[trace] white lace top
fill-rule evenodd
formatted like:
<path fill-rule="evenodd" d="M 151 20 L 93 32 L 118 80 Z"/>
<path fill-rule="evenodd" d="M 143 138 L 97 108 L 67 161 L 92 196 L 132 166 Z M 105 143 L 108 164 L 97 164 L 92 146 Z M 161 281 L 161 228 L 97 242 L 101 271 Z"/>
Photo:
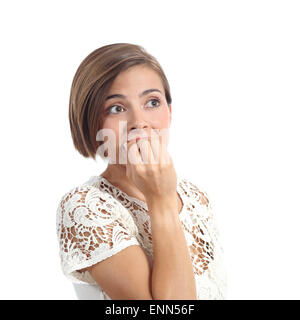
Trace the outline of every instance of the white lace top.
<path fill-rule="evenodd" d="M 65 194 L 61 199 L 57 209 L 56 223 L 60 257 L 62 270 L 65 276 L 75 284 L 83 284 L 92 286 L 97 299 L 112 300 L 97 284 L 88 271 L 80 272 L 76 271 L 97 263 L 117 253 L 127 247 L 133 245 L 138 245 L 142 247 L 153 266 L 153 253 L 150 217 L 147 213 L 147 204 L 138 199 L 129 196 L 100 175 L 91 177 L 88 181 L 74 188 Z M 200 191 L 196 185 L 186 179 L 177 177 L 177 191 L 183 203 L 182 209 L 179 214 L 193 265 L 198 300 L 205 299 L 225 299 L 227 278 L 223 260 L 223 249 L 219 241 L 219 236 L 210 201 L 206 192 Z"/>

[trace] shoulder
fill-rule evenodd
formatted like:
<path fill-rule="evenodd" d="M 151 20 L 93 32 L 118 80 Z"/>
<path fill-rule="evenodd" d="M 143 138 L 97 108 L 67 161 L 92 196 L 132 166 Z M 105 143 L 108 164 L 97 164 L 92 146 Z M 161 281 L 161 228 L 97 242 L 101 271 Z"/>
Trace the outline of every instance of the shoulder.
<path fill-rule="evenodd" d="M 118 201 L 110 194 L 104 190 L 100 189 L 99 187 L 95 185 L 89 181 L 78 185 L 72 188 L 65 192 L 59 200 L 59 205 L 63 205 L 67 203 L 78 203 L 89 206 L 89 207 L 93 207 L 93 205 L 97 205 L 101 204 L 105 206 L 109 209 L 113 207 L 120 207 L 121 203 Z"/>
<path fill-rule="evenodd" d="M 121 221 L 133 228 L 132 219 L 127 209 L 109 193 L 99 189 L 98 187 L 86 183 L 75 186 L 63 194 L 58 203 L 56 219 L 57 219 L 57 225 L 76 225 L 83 224 L 86 226 L 95 227 L 103 224 L 107 225 L 116 221 L 116 220 Z"/>
<path fill-rule="evenodd" d="M 72 188 L 63 194 L 59 201 L 59 204 L 62 205 L 74 203 L 79 204 L 77 203 L 84 204 L 90 206 L 95 203 L 95 202 L 104 204 L 108 203 L 113 204 L 117 206 L 118 204 L 116 200 L 109 194 L 92 185 L 84 184 L 80 184 L 82 185 L 76 185 L 78 186 Z"/>

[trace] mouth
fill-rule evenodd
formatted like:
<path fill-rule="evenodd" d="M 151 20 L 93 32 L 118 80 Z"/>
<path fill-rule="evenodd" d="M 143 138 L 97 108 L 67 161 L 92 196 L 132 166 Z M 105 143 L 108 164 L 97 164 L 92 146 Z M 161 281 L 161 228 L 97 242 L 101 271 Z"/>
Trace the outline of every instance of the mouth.
<path fill-rule="evenodd" d="M 127 143 L 134 140 L 139 141 L 137 140 L 148 138 L 150 135 L 150 131 L 142 129 L 134 129 L 134 130 L 127 133 Z"/>
<path fill-rule="evenodd" d="M 138 140 L 142 139 L 146 139 L 149 138 L 144 136 L 142 137 L 135 137 L 128 140 L 127 139 L 127 143 L 128 143 L 134 140 L 138 141 Z"/>

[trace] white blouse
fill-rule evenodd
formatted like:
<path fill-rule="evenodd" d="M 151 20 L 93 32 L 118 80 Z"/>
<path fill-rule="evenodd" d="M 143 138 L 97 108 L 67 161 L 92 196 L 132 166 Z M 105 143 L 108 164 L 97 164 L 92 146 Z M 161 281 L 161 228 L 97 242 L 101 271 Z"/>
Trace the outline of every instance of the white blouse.
<path fill-rule="evenodd" d="M 90 299 L 112 300 L 94 280 L 88 271 L 81 272 L 77 271 L 95 264 L 111 256 L 132 245 L 141 246 L 153 266 L 153 253 L 150 217 L 147 212 L 147 204 L 140 200 L 129 196 L 100 175 L 93 176 L 86 182 L 72 189 L 61 197 L 57 210 L 56 225 L 61 265 L 63 273 L 73 283 L 79 299 L 84 299 L 84 295 Z M 210 200 L 206 192 L 202 191 L 193 183 L 177 176 L 177 191 L 183 203 L 182 209 L 179 216 L 185 236 L 193 267 L 197 293 L 197 300 L 208 299 L 226 299 L 227 276 L 223 258 L 223 248 L 219 241 L 219 235 Z"/>

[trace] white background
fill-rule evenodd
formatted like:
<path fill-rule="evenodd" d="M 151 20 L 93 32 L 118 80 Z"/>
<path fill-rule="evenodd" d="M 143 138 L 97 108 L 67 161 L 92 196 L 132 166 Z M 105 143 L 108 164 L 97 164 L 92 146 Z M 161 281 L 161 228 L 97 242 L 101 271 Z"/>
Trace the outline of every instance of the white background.
<path fill-rule="evenodd" d="M 299 119 L 300 97 L 300 1 L 153 1 L 86 1 L 1 1 L 0 13 L 1 47 L 1 229 L 0 235 L 1 257 L 1 278 L 0 299 L 76 299 L 72 284 L 63 276 L 59 263 L 55 218 L 58 201 L 65 192 L 94 175 L 104 172 L 105 163 L 84 158 L 73 148 L 68 121 L 68 101 L 72 79 L 79 64 L 94 49 L 107 44 L 121 42 L 139 44 L 156 57 L 163 67 L 171 86 L 173 116 L 170 140 L 170 149 L 177 171 L 203 188 L 210 195 L 217 219 L 225 252 L 228 272 L 228 299 L 300 299 L 299 217 L 300 211 L 299 191 L 300 183 Z"/>

